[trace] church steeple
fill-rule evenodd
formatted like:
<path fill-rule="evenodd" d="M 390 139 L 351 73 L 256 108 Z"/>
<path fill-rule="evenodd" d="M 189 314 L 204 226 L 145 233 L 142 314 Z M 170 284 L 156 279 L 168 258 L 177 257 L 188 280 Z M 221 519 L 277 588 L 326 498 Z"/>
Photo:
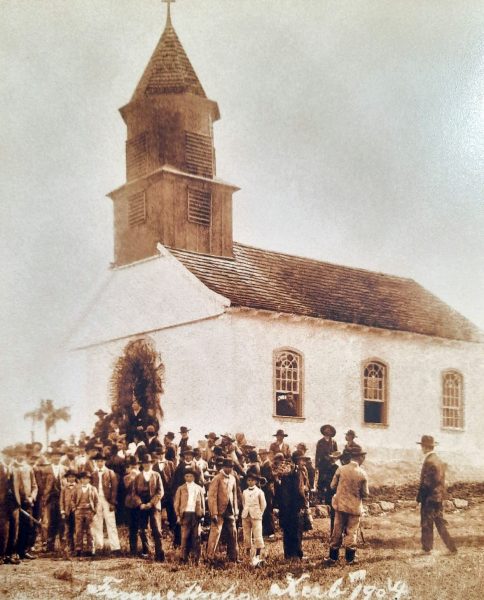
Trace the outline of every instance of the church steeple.
<path fill-rule="evenodd" d="M 115 265 L 126 264 L 155 254 L 158 241 L 170 247 L 221 256 L 232 256 L 232 193 L 238 189 L 215 178 L 216 173 L 213 125 L 220 117 L 217 103 L 208 99 L 172 24 L 169 1 L 165 28 L 129 103 L 119 110 L 127 126 L 126 157 L 126 184 L 108 195 L 113 199 L 115 234 Z"/>

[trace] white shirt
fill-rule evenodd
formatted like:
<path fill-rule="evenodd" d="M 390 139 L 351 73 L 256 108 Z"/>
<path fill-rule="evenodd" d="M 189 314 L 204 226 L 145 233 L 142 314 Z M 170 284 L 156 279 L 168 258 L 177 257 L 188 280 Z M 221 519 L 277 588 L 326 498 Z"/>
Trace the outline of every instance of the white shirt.
<path fill-rule="evenodd" d="M 143 470 L 143 472 L 142 470 L 143 476 L 146 482 L 149 482 L 152 474 L 152 469 L 151 469 L 147 471 Z"/>
<path fill-rule="evenodd" d="M 103 498 L 105 497 L 104 494 L 102 483 L 102 478 L 103 474 L 105 471 L 104 467 L 103 469 L 97 469 L 97 470 L 99 474 L 98 488 L 99 496 Z"/>
<path fill-rule="evenodd" d="M 232 493 L 235 483 L 235 477 L 232 475 L 228 474 L 228 476 L 222 469 L 222 474 L 224 478 L 224 482 L 226 486 L 226 489 L 229 500 L 232 505 L 233 501 Z"/>
<path fill-rule="evenodd" d="M 60 476 L 60 472 L 61 466 L 60 464 L 54 465 L 56 464 L 53 464 L 51 465 L 54 473 L 54 476 L 58 479 Z"/>
<path fill-rule="evenodd" d="M 194 483 L 196 482 L 192 482 L 185 484 L 187 485 L 188 493 L 188 499 L 185 511 L 188 512 L 195 512 L 196 508 L 196 502 L 197 484 Z"/>

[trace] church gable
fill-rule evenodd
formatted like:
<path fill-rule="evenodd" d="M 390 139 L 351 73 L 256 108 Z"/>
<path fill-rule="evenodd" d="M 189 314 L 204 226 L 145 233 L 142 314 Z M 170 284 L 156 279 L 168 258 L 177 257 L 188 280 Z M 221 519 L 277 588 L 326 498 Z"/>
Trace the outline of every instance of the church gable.
<path fill-rule="evenodd" d="M 230 303 L 227 299 L 210 290 L 188 271 L 180 262 L 176 260 L 160 245 L 158 249 L 160 254 L 149 259 L 123 267 L 112 269 L 104 283 L 100 288 L 88 312 L 88 317 L 81 320 L 70 342 L 71 347 L 79 349 L 98 344 L 164 329 L 215 317 L 221 314 Z"/>
<path fill-rule="evenodd" d="M 177 258 L 210 289 L 229 298 L 233 306 L 245 307 L 294 314 L 371 327 L 408 332 L 443 338 L 470 341 L 481 341 L 481 335 L 478 329 L 469 321 L 411 279 L 398 277 L 255 248 L 234 242 L 234 259 L 225 259 L 172 249 L 172 254 Z"/>

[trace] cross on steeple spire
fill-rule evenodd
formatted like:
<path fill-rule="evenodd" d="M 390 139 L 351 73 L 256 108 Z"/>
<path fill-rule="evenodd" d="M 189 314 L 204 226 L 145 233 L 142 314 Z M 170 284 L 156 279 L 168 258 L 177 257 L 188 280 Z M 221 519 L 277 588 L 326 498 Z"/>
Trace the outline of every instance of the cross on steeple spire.
<path fill-rule="evenodd" d="M 175 0 L 162 0 L 162 2 L 167 4 L 167 13 L 166 26 L 171 25 L 171 3 L 177 1 Z"/>

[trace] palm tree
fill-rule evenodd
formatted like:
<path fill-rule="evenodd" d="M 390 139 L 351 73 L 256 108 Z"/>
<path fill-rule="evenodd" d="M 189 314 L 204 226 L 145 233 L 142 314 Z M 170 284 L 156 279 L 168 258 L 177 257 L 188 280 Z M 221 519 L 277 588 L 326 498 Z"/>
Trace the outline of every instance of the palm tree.
<path fill-rule="evenodd" d="M 43 421 L 44 417 L 43 413 L 40 406 L 38 408 L 34 409 L 31 411 L 25 413 L 24 415 L 24 419 L 31 419 L 32 423 L 31 436 L 31 443 L 34 443 L 34 433 L 35 423 Z"/>
<path fill-rule="evenodd" d="M 52 428 L 55 428 L 56 423 L 61 420 L 68 422 L 67 421 L 71 419 L 70 411 L 70 407 L 66 406 L 58 408 L 55 407 L 53 401 L 49 399 L 45 400 L 41 400 L 40 407 L 40 411 L 42 412 L 46 437 L 46 446 L 49 447 L 49 433 Z"/>

